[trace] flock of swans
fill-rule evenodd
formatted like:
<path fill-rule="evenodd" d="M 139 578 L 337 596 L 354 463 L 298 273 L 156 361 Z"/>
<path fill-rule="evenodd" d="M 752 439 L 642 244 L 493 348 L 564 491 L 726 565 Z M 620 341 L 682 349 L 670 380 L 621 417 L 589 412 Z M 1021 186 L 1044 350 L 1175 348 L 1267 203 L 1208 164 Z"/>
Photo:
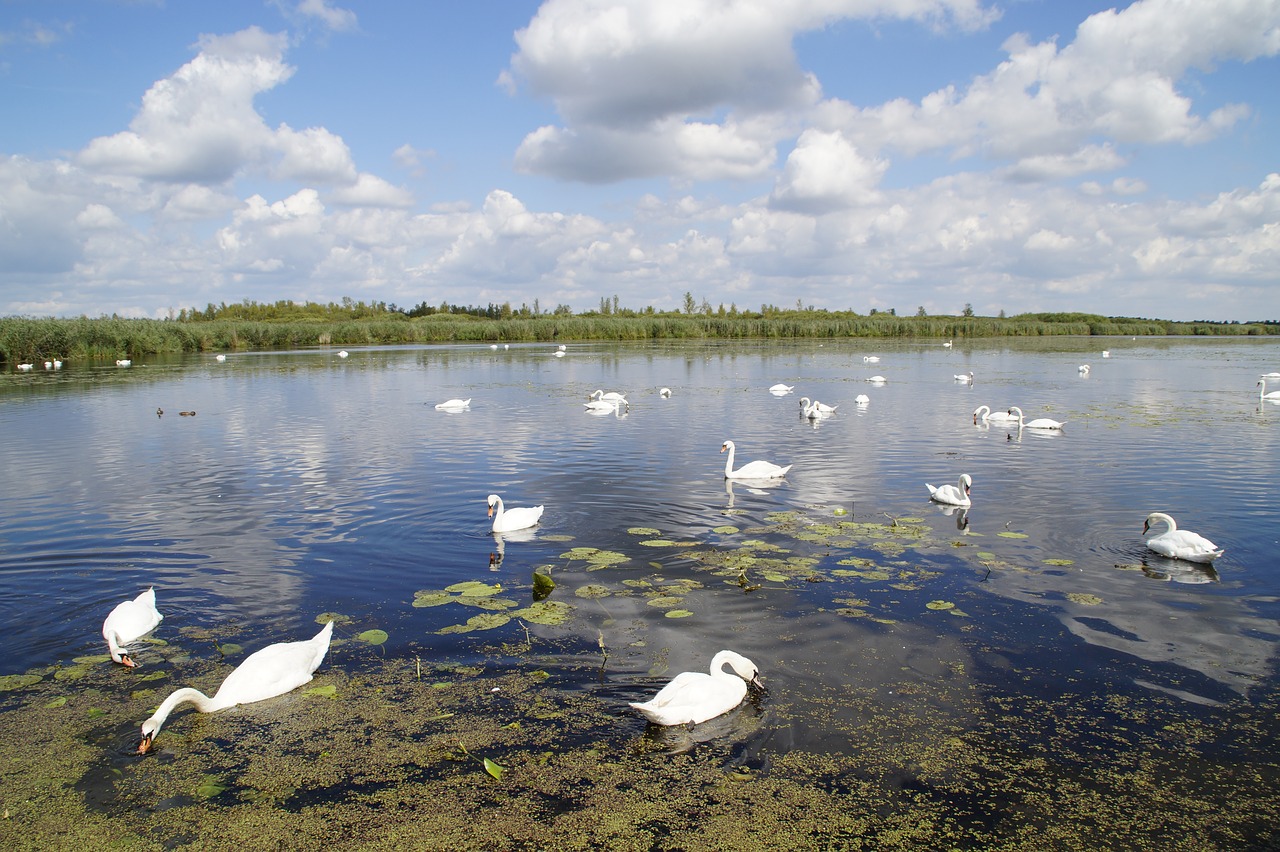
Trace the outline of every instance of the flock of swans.
<path fill-rule="evenodd" d="M 191 687 L 176 689 L 142 725 L 138 754 L 147 754 L 167 717 L 182 704 L 191 704 L 200 712 L 211 712 L 284 694 L 310 681 L 329 649 L 334 624 L 330 620 L 312 639 L 271 644 L 250 655 L 226 677 L 212 698 Z M 651 700 L 629 704 L 653 724 L 666 726 L 697 724 L 728 712 L 743 702 L 749 687 L 761 689 L 758 666 L 741 654 L 723 649 L 712 658 L 709 673 L 685 672 L 674 677 Z M 129 668 L 137 665 L 125 646 L 155 629 L 164 618 L 157 608 L 154 588 L 149 588 L 135 598 L 119 603 L 104 620 L 102 631 L 112 660 Z M 1165 557 L 1210 564 L 1225 552 L 1204 536 L 1178 527 L 1173 517 L 1164 512 L 1152 512 L 1145 519 L 1142 532 L 1144 538 L 1154 525 L 1165 524 L 1165 532 L 1144 539 L 1148 549 Z M 545 506 L 507 508 L 499 494 L 490 494 L 487 500 L 494 533 L 529 529 L 540 522 Z M 793 468 L 758 459 L 735 468 L 736 443 L 726 439 L 720 449 L 727 454 L 723 476 L 731 481 L 781 479 Z M 995 412 L 983 404 L 973 411 L 973 423 L 1017 424 L 1019 429 L 1062 431 L 1064 423 L 1044 417 L 1026 421 L 1022 410 L 1014 405 L 1004 412 Z M 926 485 L 932 501 L 949 506 L 970 507 L 973 481 L 969 474 L 961 474 L 955 485 Z M 586 407 L 614 409 L 629 405 L 624 394 L 597 390 L 590 395 Z M 799 402 L 804 416 L 811 418 L 831 414 L 838 408 L 803 396 Z M 1263 374 L 1258 383 L 1260 400 L 1280 400 L 1280 391 L 1266 392 L 1266 382 L 1280 380 L 1280 373 Z M 470 406 L 471 398 L 452 399 L 435 406 L 442 411 L 460 411 Z M 795 387 L 777 383 L 768 389 L 775 395 L 789 394 Z M 953 376 L 957 382 L 973 383 L 973 372 Z M 864 356 L 864 362 L 878 362 L 878 356 Z M 661 388 L 660 396 L 670 397 L 670 388 Z M 1078 368 L 1083 375 L 1090 371 L 1087 364 Z M 857 401 L 865 405 L 867 397 L 859 394 Z"/>

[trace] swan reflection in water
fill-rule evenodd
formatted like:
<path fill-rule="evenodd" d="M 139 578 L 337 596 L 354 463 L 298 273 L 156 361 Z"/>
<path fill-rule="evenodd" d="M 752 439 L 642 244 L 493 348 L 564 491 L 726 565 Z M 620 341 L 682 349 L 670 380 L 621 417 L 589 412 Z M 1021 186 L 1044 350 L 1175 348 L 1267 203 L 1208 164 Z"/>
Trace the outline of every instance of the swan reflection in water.
<path fill-rule="evenodd" d="M 942 515 L 955 518 L 957 530 L 964 532 L 968 531 L 969 521 L 969 515 L 970 507 L 932 503 L 932 504 Z"/>
<path fill-rule="evenodd" d="M 730 509 L 734 508 L 735 490 L 735 485 L 750 494 L 763 495 L 766 489 L 770 489 L 782 484 L 785 480 L 781 478 L 763 479 L 731 479 L 727 478 L 724 480 L 726 493 L 729 497 L 725 508 Z"/>
<path fill-rule="evenodd" d="M 1143 574 L 1151 579 L 1190 585 L 1206 584 L 1219 582 L 1219 576 L 1215 568 L 1209 564 L 1192 563 L 1180 560 L 1163 561 L 1157 564 L 1150 564 L 1144 559 L 1140 566 Z"/>
<path fill-rule="evenodd" d="M 497 571 L 505 557 L 505 547 L 507 542 L 526 542 L 534 540 L 537 531 L 536 527 L 528 527 L 523 529 L 501 532 L 492 532 L 496 550 L 489 553 L 489 567 L 491 571 Z"/>

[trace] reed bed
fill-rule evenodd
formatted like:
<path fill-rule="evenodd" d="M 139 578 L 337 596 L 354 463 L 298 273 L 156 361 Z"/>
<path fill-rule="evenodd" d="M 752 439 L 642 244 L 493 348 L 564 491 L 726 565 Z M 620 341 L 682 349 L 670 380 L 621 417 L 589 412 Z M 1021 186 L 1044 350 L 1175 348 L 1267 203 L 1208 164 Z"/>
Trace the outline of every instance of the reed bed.
<path fill-rule="evenodd" d="M 117 318 L 0 318 L 0 362 L 12 365 L 53 360 L 107 360 L 163 353 L 288 349 L 323 345 L 346 346 L 466 342 L 539 342 L 595 340 L 637 341 L 670 339 L 925 338 L 1026 337 L 1068 335 L 1280 335 L 1280 325 L 1268 323 L 1181 323 L 1157 320 L 1116 319 L 1090 315 L 1027 315 L 1008 318 L 976 317 L 902 317 L 886 314 L 867 316 L 796 311 L 767 315 L 666 314 L 621 316 L 590 314 L 491 319 L 462 314 L 436 314 L 416 319 L 392 312 L 384 318 L 332 320 L 241 321 L 225 319 L 188 321 Z"/>

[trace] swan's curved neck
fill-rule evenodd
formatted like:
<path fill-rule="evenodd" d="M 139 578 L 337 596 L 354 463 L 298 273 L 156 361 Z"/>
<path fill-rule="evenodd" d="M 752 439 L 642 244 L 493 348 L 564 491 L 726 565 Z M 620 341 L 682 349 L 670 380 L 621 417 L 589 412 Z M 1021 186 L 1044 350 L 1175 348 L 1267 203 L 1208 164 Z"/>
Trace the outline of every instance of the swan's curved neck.
<path fill-rule="evenodd" d="M 735 447 L 731 444 L 727 449 L 727 455 L 725 467 L 725 476 L 729 477 L 732 473 L 735 455 Z"/>
<path fill-rule="evenodd" d="M 184 703 L 191 703 L 201 712 L 212 712 L 221 708 L 219 704 L 198 690 L 190 687 L 185 687 L 177 690 L 168 696 L 148 721 L 153 724 L 150 735 L 155 735 L 171 713 Z"/>
<path fill-rule="evenodd" d="M 1148 518 L 1159 522 L 1166 523 L 1168 532 L 1173 532 L 1177 530 L 1176 522 L 1172 517 L 1164 513 L 1152 513 Z"/>

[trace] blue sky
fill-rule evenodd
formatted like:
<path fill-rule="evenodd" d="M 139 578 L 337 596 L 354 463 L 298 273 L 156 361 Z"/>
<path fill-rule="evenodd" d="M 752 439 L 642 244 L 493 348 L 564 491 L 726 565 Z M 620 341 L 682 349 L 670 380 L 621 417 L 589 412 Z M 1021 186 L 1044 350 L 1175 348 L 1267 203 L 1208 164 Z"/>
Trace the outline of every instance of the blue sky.
<path fill-rule="evenodd" d="M 0 0 L 0 316 L 166 316 L 181 308 L 243 299 L 534 305 L 590 310 L 615 294 L 625 307 L 679 308 L 686 291 L 716 307 L 804 306 L 933 314 L 1068 311 L 1177 319 L 1280 320 L 1280 0 L 1146 0 L 1128 5 L 1050 0 L 566 0 L 398 4 L 303 0 L 225 0 L 216 4 L 134 0 Z"/>

